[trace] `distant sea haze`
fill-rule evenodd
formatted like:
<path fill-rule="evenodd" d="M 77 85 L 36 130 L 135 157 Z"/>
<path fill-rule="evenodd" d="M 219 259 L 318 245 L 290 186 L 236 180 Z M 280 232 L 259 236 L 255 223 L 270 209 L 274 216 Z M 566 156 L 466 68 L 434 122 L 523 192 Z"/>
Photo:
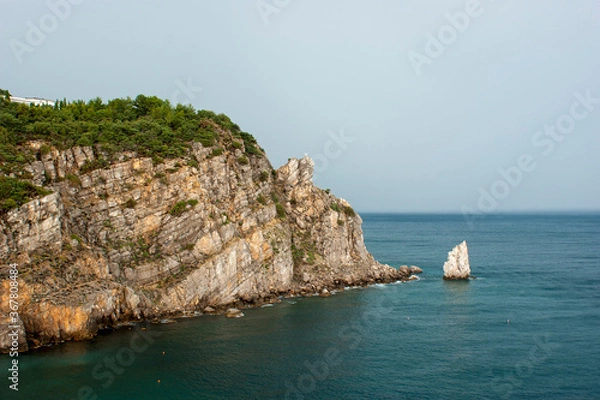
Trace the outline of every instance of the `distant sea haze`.
<path fill-rule="evenodd" d="M 140 324 L 85 342 L 74 342 L 25 354 L 20 358 L 21 387 L 15 398 L 76 399 L 81 389 L 101 399 L 309 399 L 332 398 L 357 399 L 436 398 L 453 399 L 599 399 L 600 321 L 600 215 L 489 215 L 469 228 L 462 215 L 423 215 L 363 214 L 366 246 L 380 262 L 392 265 L 415 264 L 425 270 L 418 281 L 349 290 L 326 297 L 284 299 L 273 307 L 244 310 L 246 317 L 233 320 L 218 316 L 181 319 L 176 324 Z M 454 282 L 442 280 L 442 267 L 449 250 L 463 240 L 467 240 L 472 271 L 477 280 Z M 153 339 L 131 358 L 124 358 L 127 349 L 150 332 Z M 105 360 L 128 361 L 111 370 Z M 99 374 L 111 372 L 113 380 L 99 379 Z M 2 368 L 7 367 L 6 358 L 0 358 Z"/>

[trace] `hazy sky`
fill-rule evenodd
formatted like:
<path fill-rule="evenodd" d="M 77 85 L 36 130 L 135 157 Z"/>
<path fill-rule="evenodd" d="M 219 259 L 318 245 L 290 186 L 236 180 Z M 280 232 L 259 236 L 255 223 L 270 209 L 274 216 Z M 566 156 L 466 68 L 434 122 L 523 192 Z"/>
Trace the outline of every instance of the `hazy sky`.
<path fill-rule="evenodd" d="M 82 99 L 153 95 L 224 113 L 257 138 L 276 168 L 292 157 L 313 156 L 317 163 L 316 183 L 349 200 L 358 211 L 475 211 L 600 209 L 600 3 L 596 0 L 469 0 L 369 0 L 237 0 L 144 1 L 140 0 L 0 0 L 0 85 L 14 95 Z"/>

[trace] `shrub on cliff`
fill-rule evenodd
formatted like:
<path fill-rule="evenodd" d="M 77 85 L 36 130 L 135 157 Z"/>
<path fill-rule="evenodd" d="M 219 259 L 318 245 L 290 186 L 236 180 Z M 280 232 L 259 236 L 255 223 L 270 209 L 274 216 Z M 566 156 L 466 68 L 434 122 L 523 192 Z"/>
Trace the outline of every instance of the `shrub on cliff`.
<path fill-rule="evenodd" d="M 176 216 L 180 216 L 189 208 L 187 207 L 192 208 L 196 206 L 198 204 L 198 200 L 194 199 L 190 199 L 186 201 L 180 201 L 173 205 L 169 211 L 168 211 L 170 215 Z"/>
<path fill-rule="evenodd" d="M 352 217 L 356 216 L 356 212 L 354 210 L 351 206 L 343 206 L 343 209 L 344 213 L 350 217 Z"/>
<path fill-rule="evenodd" d="M 276 205 L 276 211 L 278 218 L 283 219 L 287 218 L 286 217 L 285 209 L 282 204 L 278 203 Z"/>
<path fill-rule="evenodd" d="M 3 213 L 13 208 L 18 207 L 36 197 L 43 196 L 52 193 L 42 188 L 34 185 L 28 182 L 9 177 L 0 176 L 0 213 Z"/>

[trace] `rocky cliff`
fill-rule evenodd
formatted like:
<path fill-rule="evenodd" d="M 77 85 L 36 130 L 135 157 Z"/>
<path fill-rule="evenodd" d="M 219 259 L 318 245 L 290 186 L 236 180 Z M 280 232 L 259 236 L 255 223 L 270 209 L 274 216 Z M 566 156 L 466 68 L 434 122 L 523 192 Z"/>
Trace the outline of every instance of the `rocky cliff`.
<path fill-rule="evenodd" d="M 116 326 L 124 322 L 201 312 L 208 305 L 220 310 L 231 305 L 242 307 L 275 301 L 278 296 L 306 294 L 344 286 L 407 279 L 407 272 L 378 264 L 365 248 L 360 218 L 346 201 L 316 187 L 312 184 L 313 163 L 309 158 L 293 159 L 275 171 L 265 156 L 245 154 L 243 143 L 223 132 L 223 147 L 217 149 L 194 142 L 185 156 L 165 160 L 139 156 L 133 152 L 114 153 L 109 164 L 101 147 L 75 147 L 59 150 L 41 141 L 28 141 L 26 150 L 35 156 L 25 169 L 31 181 L 53 192 L 0 215 L 0 274 L 3 278 L 0 287 L 0 350 L 6 351 L 10 344 L 5 333 L 15 322 L 28 339 L 19 343 L 21 350 L 71 339 L 78 340 L 93 337 L 99 329 Z M 8 275 L 11 262 L 18 264 L 18 320 L 10 320 Z"/>

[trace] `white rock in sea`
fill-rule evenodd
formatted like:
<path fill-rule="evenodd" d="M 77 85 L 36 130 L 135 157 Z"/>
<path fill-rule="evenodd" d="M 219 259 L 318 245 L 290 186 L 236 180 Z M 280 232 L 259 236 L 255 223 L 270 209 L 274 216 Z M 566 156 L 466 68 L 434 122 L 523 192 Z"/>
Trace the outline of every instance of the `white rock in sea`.
<path fill-rule="evenodd" d="M 469 279 L 470 275 L 470 268 L 467 244 L 464 240 L 463 242 L 454 248 L 448 254 L 448 258 L 443 267 L 444 273 L 444 279 L 449 280 L 454 280 Z"/>

